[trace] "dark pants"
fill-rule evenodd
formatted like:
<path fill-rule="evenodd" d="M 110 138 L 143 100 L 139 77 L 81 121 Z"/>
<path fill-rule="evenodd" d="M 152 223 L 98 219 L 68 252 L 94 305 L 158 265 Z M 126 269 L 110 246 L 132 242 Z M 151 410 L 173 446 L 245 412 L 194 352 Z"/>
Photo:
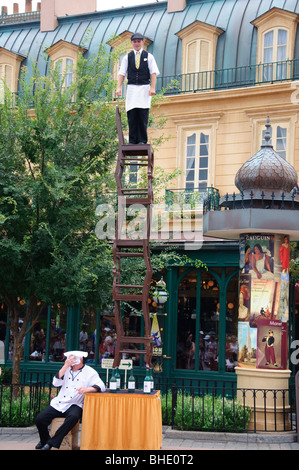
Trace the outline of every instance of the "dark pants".
<path fill-rule="evenodd" d="M 129 127 L 129 143 L 133 144 L 146 143 L 148 138 L 147 135 L 147 130 L 149 115 L 149 109 L 138 108 L 134 108 L 127 112 L 127 115 Z"/>
<path fill-rule="evenodd" d="M 57 411 L 54 407 L 49 406 L 42 411 L 35 419 L 35 423 L 38 429 L 42 445 L 45 445 L 47 442 L 51 447 L 59 448 L 63 439 L 73 428 L 82 416 L 82 408 L 76 405 L 73 405 L 64 413 Z M 48 430 L 48 427 L 51 423 L 54 418 L 65 418 L 64 422 L 57 430 L 54 436 L 50 437 Z"/>

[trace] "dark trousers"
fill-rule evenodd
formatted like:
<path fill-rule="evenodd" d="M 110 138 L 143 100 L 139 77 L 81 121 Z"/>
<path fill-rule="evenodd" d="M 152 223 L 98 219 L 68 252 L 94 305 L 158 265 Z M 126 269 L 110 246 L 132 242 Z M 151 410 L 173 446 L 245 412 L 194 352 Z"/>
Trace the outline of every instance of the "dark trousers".
<path fill-rule="evenodd" d="M 129 127 L 129 143 L 133 144 L 146 143 L 148 138 L 147 135 L 147 130 L 149 115 L 149 109 L 139 108 L 134 108 L 127 112 L 127 115 Z"/>
<path fill-rule="evenodd" d="M 46 407 L 35 419 L 35 423 L 39 432 L 41 444 L 45 445 L 47 443 L 53 447 L 59 448 L 63 439 L 73 428 L 81 417 L 82 415 L 82 408 L 76 405 L 73 405 L 64 413 L 58 411 L 54 408 L 50 406 Z M 57 430 L 54 436 L 50 437 L 48 430 L 48 427 L 51 423 L 54 418 L 65 418 L 64 422 Z"/>

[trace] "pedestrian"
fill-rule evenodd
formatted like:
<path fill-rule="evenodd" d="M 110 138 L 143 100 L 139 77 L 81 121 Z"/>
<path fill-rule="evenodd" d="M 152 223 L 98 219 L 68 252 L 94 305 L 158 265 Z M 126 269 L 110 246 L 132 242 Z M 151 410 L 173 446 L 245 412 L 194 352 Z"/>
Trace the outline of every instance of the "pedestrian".
<path fill-rule="evenodd" d="M 81 417 L 83 406 L 85 393 L 98 392 L 105 392 L 105 386 L 98 374 L 92 367 L 85 365 L 83 358 L 87 358 L 87 353 L 82 351 L 72 351 L 65 353 L 66 359 L 63 366 L 53 378 L 53 385 L 61 388 L 58 395 L 50 401 L 50 405 L 37 415 L 35 422 L 39 432 L 40 442 L 36 445 L 36 449 L 49 450 L 53 447 L 59 448 L 63 439 L 73 428 Z M 48 427 L 54 418 L 65 418 L 63 423 L 52 437 L 49 436 Z"/>
<path fill-rule="evenodd" d="M 155 95 L 156 82 L 156 78 L 159 72 L 156 62 L 152 54 L 143 49 L 144 43 L 144 37 L 141 33 L 136 33 L 131 36 L 131 42 L 133 50 L 124 56 L 120 66 L 116 94 L 119 98 L 122 94 L 121 88 L 126 76 L 128 77 L 128 82 L 126 94 L 126 109 L 129 127 L 129 143 L 134 144 L 146 144 L 148 139 L 147 130 L 149 115 L 149 111 L 151 104 L 151 97 Z"/>

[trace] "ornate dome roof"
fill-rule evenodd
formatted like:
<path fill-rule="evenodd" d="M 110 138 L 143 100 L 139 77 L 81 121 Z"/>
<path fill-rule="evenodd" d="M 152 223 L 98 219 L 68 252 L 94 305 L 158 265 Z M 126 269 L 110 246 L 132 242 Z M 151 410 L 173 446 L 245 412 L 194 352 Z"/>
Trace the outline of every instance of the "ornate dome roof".
<path fill-rule="evenodd" d="M 281 190 L 279 191 L 290 192 L 296 186 L 298 179 L 295 169 L 274 150 L 270 142 L 271 136 L 269 130 L 270 126 L 269 117 L 267 119 L 266 130 L 264 138 L 266 142 L 257 153 L 244 163 L 237 173 L 235 179 L 235 184 L 239 191 L 255 190 L 274 191 Z"/>

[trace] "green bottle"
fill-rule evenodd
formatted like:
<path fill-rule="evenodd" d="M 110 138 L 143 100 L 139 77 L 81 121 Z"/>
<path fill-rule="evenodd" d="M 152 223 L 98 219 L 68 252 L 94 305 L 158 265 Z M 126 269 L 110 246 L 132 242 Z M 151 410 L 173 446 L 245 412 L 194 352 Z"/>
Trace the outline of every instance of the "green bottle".
<path fill-rule="evenodd" d="M 153 369 L 150 369 L 149 373 L 151 381 L 151 391 L 155 390 L 154 389 L 154 381 L 153 372 L 152 374 Z"/>
<path fill-rule="evenodd" d="M 117 382 L 116 387 L 117 388 L 115 389 L 120 390 L 121 379 L 120 375 L 119 370 L 117 367 L 115 370 L 115 374 L 116 384 Z"/>
<path fill-rule="evenodd" d="M 128 393 L 134 393 L 135 391 L 135 379 L 133 373 L 133 369 L 131 369 L 130 375 L 128 379 Z"/>
<path fill-rule="evenodd" d="M 151 392 L 151 381 L 150 372 L 148 368 L 146 371 L 146 376 L 144 380 L 143 392 L 146 394 L 150 394 Z"/>
<path fill-rule="evenodd" d="M 110 378 L 109 387 L 111 393 L 116 393 L 117 387 L 117 381 L 115 377 L 115 369 L 112 369 L 112 377 Z"/>

